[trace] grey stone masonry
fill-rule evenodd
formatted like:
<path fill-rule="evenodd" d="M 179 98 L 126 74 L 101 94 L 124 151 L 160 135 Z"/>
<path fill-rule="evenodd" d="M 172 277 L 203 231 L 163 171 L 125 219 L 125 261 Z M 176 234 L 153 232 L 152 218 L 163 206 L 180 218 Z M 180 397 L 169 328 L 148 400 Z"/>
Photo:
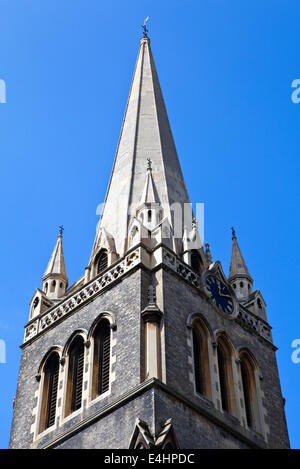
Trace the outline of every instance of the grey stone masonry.
<path fill-rule="evenodd" d="M 52 430 L 61 432 L 82 420 L 86 415 L 106 405 L 141 383 L 140 359 L 141 355 L 141 314 L 141 283 L 144 275 L 143 270 L 139 268 L 121 281 L 113 288 L 104 292 L 69 316 L 64 318 L 53 327 L 46 330 L 35 340 L 24 347 L 21 361 L 18 385 L 15 403 L 10 446 L 16 448 L 40 447 L 44 445 L 44 438 L 39 438 L 33 443 L 32 427 L 37 416 L 33 412 L 37 405 L 37 394 L 39 387 L 39 383 L 36 378 L 42 360 L 51 347 L 55 346 L 63 350 L 69 339 L 75 331 L 81 330 L 88 332 L 97 317 L 104 312 L 109 312 L 113 315 L 117 327 L 112 332 L 112 356 L 116 356 L 112 371 L 116 378 L 112 383 L 110 395 L 90 406 L 84 405 L 81 414 L 66 422 L 57 422 L 60 430 Z M 44 437 L 47 441 L 53 435 L 49 433 Z"/>
<path fill-rule="evenodd" d="M 154 433 L 159 431 L 162 419 L 173 419 L 175 432 L 182 448 L 231 447 L 289 447 L 282 398 L 275 357 L 275 348 L 271 342 L 237 318 L 233 319 L 226 318 L 214 308 L 193 279 L 182 278 L 182 267 L 192 274 L 191 269 L 176 258 L 177 264 L 182 266 L 177 273 L 162 261 L 154 269 L 150 269 L 141 261 L 123 277 L 111 281 L 109 287 L 97 290 L 97 294 L 42 330 L 24 344 L 16 397 L 10 444 L 11 448 L 73 447 L 104 448 L 127 448 L 136 418 L 146 420 Z M 91 401 L 87 393 L 81 410 L 66 418 L 59 412 L 55 426 L 40 435 L 37 430 L 38 411 L 37 406 L 40 384 L 38 380 L 41 362 L 49 350 L 54 346 L 62 351 L 62 356 L 70 338 L 78 330 L 88 338 L 93 323 L 102 313 L 110 313 L 113 319 L 112 342 L 112 379 L 110 393 L 103 398 Z M 212 331 L 225 330 L 237 354 L 240 347 L 245 347 L 252 351 L 259 366 L 262 395 L 264 432 L 260 434 L 247 429 L 239 416 L 233 416 L 222 412 L 217 403 L 196 394 L 194 390 L 189 318 L 194 313 L 201 314 Z M 144 380 L 144 329 L 141 313 L 148 304 L 148 287 L 155 284 L 157 296 L 157 303 L 163 314 L 161 328 L 162 381 L 155 380 L 146 386 Z M 64 388 L 63 377 L 64 362 L 62 360 L 60 378 L 60 389 Z M 64 397 L 62 393 L 58 400 L 58 408 L 61 409 Z M 89 347 L 85 350 L 88 358 Z M 89 386 L 87 377 L 85 388 Z M 155 259 L 163 258 L 162 254 Z"/>

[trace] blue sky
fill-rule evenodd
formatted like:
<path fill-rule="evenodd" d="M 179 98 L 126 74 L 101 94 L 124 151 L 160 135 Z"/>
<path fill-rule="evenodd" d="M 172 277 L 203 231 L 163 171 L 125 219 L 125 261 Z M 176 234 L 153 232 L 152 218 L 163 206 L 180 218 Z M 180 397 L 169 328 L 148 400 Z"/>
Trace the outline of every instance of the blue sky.
<path fill-rule="evenodd" d="M 6 81 L 8 102 L 0 104 L 1 206 L 1 288 L 0 339 L 5 340 L 7 348 L 7 364 L 0 364 L 0 448 L 6 448 L 8 442 L 24 326 L 28 318 L 30 299 L 38 286 L 56 241 L 59 224 L 65 224 L 64 247 L 70 283 L 81 277 L 88 262 L 97 223 L 96 206 L 104 200 L 138 49 L 143 19 L 150 15 L 149 28 L 152 47 L 185 180 L 192 202 L 205 202 L 205 240 L 210 243 L 214 260 L 221 260 L 224 270 L 228 272 L 231 247 L 231 225 L 235 227 L 241 248 L 251 274 L 266 300 L 269 321 L 273 327 L 274 342 L 279 348 L 277 356 L 291 442 L 294 448 L 300 448 L 299 422 L 300 412 L 299 388 L 300 364 L 293 364 L 291 342 L 300 337 L 298 298 L 299 290 L 299 259 L 298 252 L 299 226 L 298 207 L 300 104 L 291 102 L 292 81 L 300 77 L 299 34 L 300 3 L 295 0 L 209 0 L 150 0 L 105 1 L 94 0 L 0 0 L 0 78 Z"/>

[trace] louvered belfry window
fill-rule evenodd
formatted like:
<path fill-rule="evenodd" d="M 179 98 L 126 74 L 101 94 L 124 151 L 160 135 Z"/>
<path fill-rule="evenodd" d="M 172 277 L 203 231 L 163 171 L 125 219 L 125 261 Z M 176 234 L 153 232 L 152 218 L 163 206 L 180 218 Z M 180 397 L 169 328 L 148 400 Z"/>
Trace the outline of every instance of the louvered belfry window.
<path fill-rule="evenodd" d="M 219 343 L 218 348 L 218 353 L 217 351 L 218 359 L 219 378 L 220 384 L 220 390 L 221 394 L 222 406 L 223 410 L 227 411 L 229 410 L 228 401 L 227 385 L 226 374 L 226 360 L 225 353 L 223 349 Z"/>
<path fill-rule="evenodd" d="M 81 406 L 82 396 L 83 382 L 84 360 L 84 346 L 82 337 L 77 337 L 73 342 L 70 348 L 69 355 L 68 387 L 67 399 L 69 399 L 69 413 L 78 410 Z"/>
<path fill-rule="evenodd" d="M 199 333 L 194 329 L 193 330 L 193 341 L 194 361 L 195 379 L 195 383 L 196 391 L 201 394 L 205 394 L 203 392 L 203 373 L 201 361 L 202 360 L 201 353 L 201 337 Z"/>
<path fill-rule="evenodd" d="M 59 375 L 59 357 L 57 353 L 53 352 L 48 359 L 45 365 L 44 370 L 44 381 L 42 401 L 42 409 L 41 418 L 40 431 L 43 431 L 48 428 L 55 424 L 56 409 L 57 399 L 58 381 Z"/>
<path fill-rule="evenodd" d="M 192 331 L 193 352 L 194 366 L 194 375 L 195 389 L 196 393 L 204 396 L 209 399 L 211 399 L 211 388 L 210 365 L 209 353 L 208 344 L 208 329 L 200 318 L 196 318 L 193 322 Z"/>
<path fill-rule="evenodd" d="M 252 427 L 252 413 L 250 395 L 250 385 L 249 374 L 246 366 L 243 360 L 241 362 L 241 372 L 243 388 L 244 398 L 245 407 L 247 423 L 249 427 Z"/>
<path fill-rule="evenodd" d="M 109 390 L 110 378 L 110 345 L 111 339 L 110 324 L 107 319 L 102 319 L 95 330 L 94 337 L 94 355 L 92 395 L 93 399 Z"/>
<path fill-rule="evenodd" d="M 96 261 L 97 263 L 97 272 L 98 274 L 105 270 L 107 268 L 108 264 L 108 256 L 106 251 L 105 250 L 101 250 L 98 256 Z"/>

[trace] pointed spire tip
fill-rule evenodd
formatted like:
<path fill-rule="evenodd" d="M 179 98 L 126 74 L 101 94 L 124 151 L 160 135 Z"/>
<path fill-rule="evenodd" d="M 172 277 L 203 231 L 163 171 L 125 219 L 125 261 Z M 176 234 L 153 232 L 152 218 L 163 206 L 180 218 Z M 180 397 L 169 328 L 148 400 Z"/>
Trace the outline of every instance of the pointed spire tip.
<path fill-rule="evenodd" d="M 232 226 L 232 241 L 233 239 L 232 248 L 230 266 L 229 280 L 233 278 L 240 277 L 246 277 L 251 281 L 253 281 L 251 277 L 239 246 L 237 240 L 236 234 L 234 229 Z"/>

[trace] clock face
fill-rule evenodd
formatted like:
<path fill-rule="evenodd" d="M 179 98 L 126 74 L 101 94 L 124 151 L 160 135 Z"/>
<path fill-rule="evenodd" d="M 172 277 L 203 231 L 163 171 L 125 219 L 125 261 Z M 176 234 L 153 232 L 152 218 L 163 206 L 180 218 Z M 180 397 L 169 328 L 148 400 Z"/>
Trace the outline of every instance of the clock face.
<path fill-rule="evenodd" d="M 231 315 L 234 310 L 234 304 L 230 293 L 225 284 L 218 279 L 217 277 L 213 276 L 207 276 L 206 281 L 206 287 L 209 292 L 212 299 L 218 308 L 222 310 L 225 313 Z"/>

